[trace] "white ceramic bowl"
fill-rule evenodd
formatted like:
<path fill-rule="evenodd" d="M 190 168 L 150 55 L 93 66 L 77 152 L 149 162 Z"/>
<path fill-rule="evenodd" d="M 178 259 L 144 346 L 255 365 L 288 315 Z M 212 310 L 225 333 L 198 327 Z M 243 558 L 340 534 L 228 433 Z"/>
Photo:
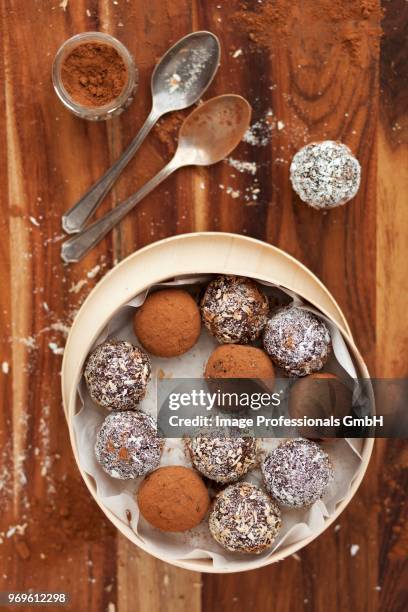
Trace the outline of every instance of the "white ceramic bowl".
<path fill-rule="evenodd" d="M 215 273 L 243 275 L 285 287 L 311 303 L 334 322 L 342 333 L 359 371 L 360 377 L 370 377 L 367 368 L 353 341 L 347 322 L 337 303 L 321 282 L 304 266 L 294 258 L 275 247 L 254 239 L 234 234 L 214 232 L 204 232 L 176 236 L 152 244 L 136 252 L 124 260 L 109 272 L 92 291 L 77 314 L 66 343 L 62 368 L 62 395 L 73 452 L 83 479 L 95 500 L 109 519 L 127 538 L 147 552 L 152 552 L 135 535 L 129 526 L 118 518 L 98 500 L 94 480 L 79 466 L 77 446 L 72 426 L 72 419 L 78 408 L 77 386 L 81 376 L 84 361 L 98 335 L 115 312 L 133 297 L 151 285 L 176 276 Z M 302 548 L 322 533 L 330 524 L 334 522 L 356 493 L 366 471 L 374 443 L 374 439 L 365 439 L 363 447 L 361 468 L 350 489 L 348 496 L 338 506 L 321 531 L 299 542 L 281 547 L 267 559 L 250 559 L 240 567 L 240 571 L 254 569 L 283 559 Z M 184 568 L 202 572 L 216 573 L 209 559 L 176 561 L 162 556 L 162 560 Z"/>

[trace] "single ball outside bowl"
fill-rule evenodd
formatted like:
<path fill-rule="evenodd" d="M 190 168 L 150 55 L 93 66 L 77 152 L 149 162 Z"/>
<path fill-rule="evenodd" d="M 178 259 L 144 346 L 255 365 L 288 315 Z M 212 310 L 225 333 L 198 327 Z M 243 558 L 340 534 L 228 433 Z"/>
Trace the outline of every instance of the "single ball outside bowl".
<path fill-rule="evenodd" d="M 294 190 L 303 202 L 316 209 L 329 209 L 343 205 L 351 200 L 357 193 L 360 185 L 361 169 L 360 164 L 347 146 L 342 143 L 334 141 L 324 141 L 308 144 L 299 150 L 293 158 L 290 168 L 290 179 Z"/>

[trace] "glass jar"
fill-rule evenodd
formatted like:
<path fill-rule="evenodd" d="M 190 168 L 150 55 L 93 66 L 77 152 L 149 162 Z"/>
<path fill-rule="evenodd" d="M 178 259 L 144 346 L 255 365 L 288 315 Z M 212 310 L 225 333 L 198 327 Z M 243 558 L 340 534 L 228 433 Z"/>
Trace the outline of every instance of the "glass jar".
<path fill-rule="evenodd" d="M 58 51 L 53 62 L 52 73 L 52 80 L 56 94 L 65 106 L 67 108 L 78 117 L 93 121 L 105 120 L 118 115 L 131 103 L 138 84 L 138 70 L 135 64 L 133 57 L 125 46 L 118 40 L 112 36 L 104 33 L 96 32 L 84 32 L 76 35 L 65 41 Z M 72 51 L 81 44 L 91 42 L 100 43 L 112 46 L 118 53 L 122 59 L 127 71 L 127 80 L 120 95 L 116 97 L 104 106 L 90 106 L 79 103 L 66 91 L 61 76 L 61 69 L 65 60 Z"/>

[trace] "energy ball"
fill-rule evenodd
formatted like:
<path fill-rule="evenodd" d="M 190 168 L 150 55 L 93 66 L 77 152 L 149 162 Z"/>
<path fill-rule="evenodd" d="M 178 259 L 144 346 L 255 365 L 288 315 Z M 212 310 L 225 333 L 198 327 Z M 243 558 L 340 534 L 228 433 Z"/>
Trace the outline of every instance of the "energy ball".
<path fill-rule="evenodd" d="M 274 367 L 268 355 L 261 349 L 250 346 L 233 344 L 229 345 L 222 345 L 216 348 L 209 357 L 205 370 L 205 377 L 214 379 L 223 378 L 229 378 L 266 379 L 270 380 L 274 378 Z"/>
<path fill-rule="evenodd" d="M 294 190 L 305 203 L 317 209 L 330 209 L 345 204 L 357 194 L 359 188 L 361 171 L 360 164 L 347 146 L 339 142 L 331 141 L 323 141 L 309 144 L 299 150 L 293 158 L 290 168 L 290 178 Z"/>
<path fill-rule="evenodd" d="M 235 437 L 219 436 L 211 433 L 207 435 L 199 435 L 187 440 L 187 447 L 194 467 L 203 475 L 212 480 L 223 484 L 237 481 L 256 465 L 258 457 L 258 440 L 252 437 Z"/>
<path fill-rule="evenodd" d="M 111 410 L 129 410 L 136 409 L 139 403 L 144 396 L 151 374 L 151 364 L 148 355 L 141 349 L 125 341 L 112 339 L 108 340 L 96 347 L 87 360 L 84 375 L 88 390 L 92 400 L 101 407 Z"/>
<path fill-rule="evenodd" d="M 327 454 L 313 441 L 301 439 L 292 439 L 282 443 L 266 457 L 261 467 L 265 485 L 268 492 L 279 503 L 287 507 L 300 508 L 309 506 L 320 499 L 324 494 L 333 477 L 333 467 Z"/>
<path fill-rule="evenodd" d="M 275 312 L 268 321 L 265 328 L 263 340 L 264 347 L 274 363 L 291 376 L 304 376 L 320 370 L 328 359 L 331 349 L 331 340 L 329 331 L 325 324 L 312 313 L 301 308 L 293 306 L 287 306 Z"/>
<path fill-rule="evenodd" d="M 194 470 L 181 466 L 166 466 L 158 469 L 148 475 L 142 483 L 137 494 L 137 500 L 141 514 L 151 525 L 163 531 L 172 532 L 180 532 L 189 530 L 198 525 L 204 518 L 208 510 L 210 502 L 208 491 L 202 479 Z"/>
<path fill-rule="evenodd" d="M 281 515 L 278 506 L 260 489 L 254 485 L 246 482 L 229 486 L 218 494 L 209 517 L 209 528 L 212 535 L 219 544 L 231 552 L 252 553 L 258 554 L 271 547 L 281 527 Z"/>
<path fill-rule="evenodd" d="M 290 389 L 288 407 L 290 417 L 297 418 L 329 419 L 332 417 L 341 419 L 352 412 L 352 390 L 339 378 L 333 374 L 321 372 L 297 380 Z M 307 438 L 318 439 L 335 437 L 340 428 L 315 424 L 317 425 L 307 425 L 297 428 L 300 435 Z"/>
<path fill-rule="evenodd" d="M 246 344 L 258 338 L 264 328 L 269 308 L 267 297 L 261 292 L 257 284 L 249 278 L 233 276 L 220 276 L 209 283 L 201 302 L 201 313 L 204 324 L 212 335 L 222 344 L 238 343 Z"/>
<path fill-rule="evenodd" d="M 138 309 L 134 318 L 134 327 L 135 333 L 143 347 L 150 353 L 156 356 L 168 358 L 180 355 L 192 348 L 199 338 L 201 327 L 200 311 L 194 299 L 187 291 L 178 289 L 165 289 L 149 295 L 142 306 Z"/>
<path fill-rule="evenodd" d="M 163 441 L 158 437 L 154 420 L 148 415 L 140 412 L 130 411 L 114 412 L 107 415 L 97 435 L 95 450 L 96 458 L 106 473 L 114 478 L 126 480 L 143 476 L 157 468 L 161 458 Z"/>

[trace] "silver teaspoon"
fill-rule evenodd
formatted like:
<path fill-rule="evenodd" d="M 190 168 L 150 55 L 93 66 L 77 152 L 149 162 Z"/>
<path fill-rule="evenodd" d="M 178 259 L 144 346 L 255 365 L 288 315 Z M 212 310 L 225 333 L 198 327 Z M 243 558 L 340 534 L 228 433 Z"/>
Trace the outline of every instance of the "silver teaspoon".
<path fill-rule="evenodd" d="M 62 216 L 62 226 L 65 232 L 71 234 L 81 231 L 89 218 L 110 190 L 120 174 L 132 158 L 154 125 L 160 117 L 169 112 L 184 109 L 197 102 L 213 80 L 218 68 L 220 59 L 220 45 L 217 37 L 212 33 L 205 31 L 198 31 L 185 36 L 169 49 L 156 66 L 151 77 L 152 105 L 150 113 L 140 130 L 120 157 L 104 175 L 88 190 L 74 206 Z"/>
<path fill-rule="evenodd" d="M 178 146 L 175 155 L 164 168 L 138 191 L 113 209 L 99 220 L 91 225 L 78 235 L 71 238 L 62 245 L 61 256 L 65 262 L 76 262 L 81 260 L 87 252 L 91 249 L 149 193 L 174 171 L 181 167 L 194 165 L 205 166 L 217 163 L 229 155 L 242 139 L 249 126 L 251 114 L 251 108 L 248 102 L 239 95 L 227 94 L 213 98 L 196 108 L 185 120 L 180 128 Z"/>

